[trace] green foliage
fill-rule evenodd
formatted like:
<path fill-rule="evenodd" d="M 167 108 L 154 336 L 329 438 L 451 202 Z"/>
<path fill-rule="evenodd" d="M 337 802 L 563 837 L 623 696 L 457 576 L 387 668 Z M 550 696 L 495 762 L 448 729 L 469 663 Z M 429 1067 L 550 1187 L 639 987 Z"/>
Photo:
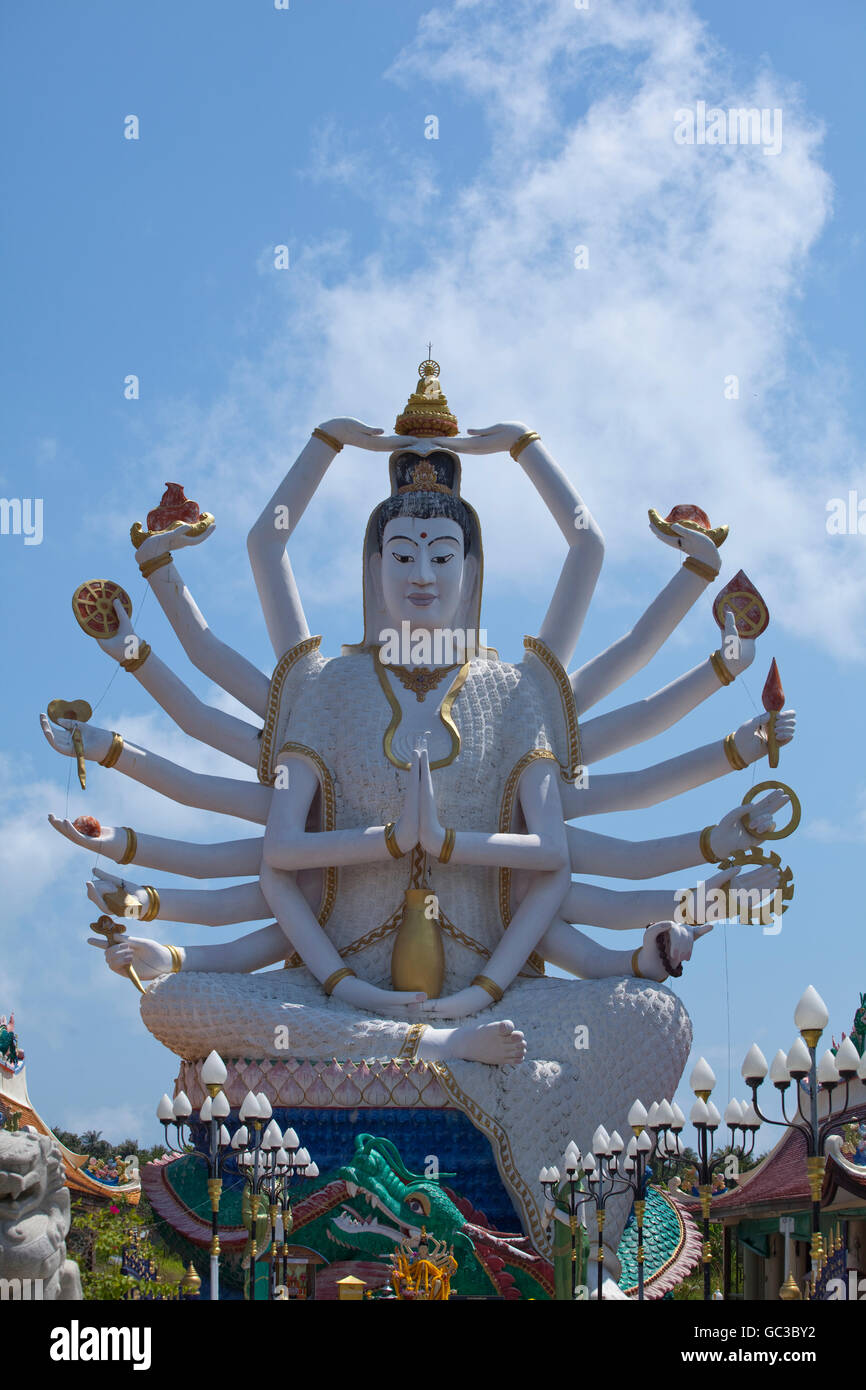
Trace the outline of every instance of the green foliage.
<path fill-rule="evenodd" d="M 79 1263 L 84 1299 L 109 1300 L 150 1297 L 174 1297 L 176 1285 L 184 1270 L 175 1257 L 164 1258 L 158 1244 L 152 1240 L 150 1223 L 152 1212 L 146 1201 L 135 1207 L 119 1195 L 118 1202 L 88 1210 L 80 1201 L 73 1204 L 69 1254 Z M 138 1241 L 139 1254 L 160 1261 L 157 1280 L 143 1280 L 121 1273 L 118 1258 L 134 1238 Z"/>
<path fill-rule="evenodd" d="M 97 1159 L 105 1160 L 120 1155 L 125 1157 L 133 1153 L 138 1156 L 140 1166 L 164 1156 L 166 1150 L 164 1144 L 160 1143 L 148 1148 L 142 1148 L 138 1140 L 133 1138 L 127 1138 L 117 1142 L 110 1142 L 102 1138 L 102 1132 L 91 1129 L 80 1134 L 57 1127 L 53 1127 L 53 1132 L 56 1137 L 66 1148 L 75 1153 L 85 1153 Z"/>

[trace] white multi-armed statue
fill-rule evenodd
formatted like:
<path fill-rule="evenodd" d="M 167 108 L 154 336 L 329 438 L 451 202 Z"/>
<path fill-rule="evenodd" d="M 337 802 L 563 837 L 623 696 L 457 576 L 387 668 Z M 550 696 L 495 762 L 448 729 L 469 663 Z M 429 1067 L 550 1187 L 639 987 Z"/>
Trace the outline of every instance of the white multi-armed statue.
<path fill-rule="evenodd" d="M 271 921 L 227 944 L 171 946 L 140 937 L 94 939 L 114 971 L 154 982 L 142 998 L 142 1017 L 153 1034 L 187 1062 L 208 1055 L 286 1059 L 285 1026 L 293 1058 L 356 1063 L 385 1058 L 430 1065 L 450 1098 L 490 1139 L 502 1177 L 530 1236 L 546 1246 L 538 1170 L 573 1137 L 585 1148 L 598 1121 L 622 1129 L 634 1097 L 672 1097 L 691 1046 L 689 1015 L 663 981 L 678 973 L 711 921 L 699 905 L 722 898 L 788 797 L 780 790 L 729 811 L 714 827 L 631 843 L 568 823 L 608 812 L 651 806 L 753 763 L 794 737 L 794 712 L 759 715 L 720 740 L 638 771 L 606 775 L 595 770 L 603 759 L 655 736 L 730 682 L 753 661 L 755 646 L 732 606 L 721 610 L 721 650 L 652 696 L 591 719 L 586 712 L 646 665 L 718 573 L 724 534 L 691 506 L 651 520 L 652 532 L 685 560 L 630 632 L 567 674 L 602 565 L 604 539 L 586 505 L 535 434 L 514 422 L 460 436 L 430 360 L 391 438 L 350 418 L 331 419 L 316 429 L 249 534 L 249 554 L 277 665 L 270 679 L 212 634 L 174 564 L 171 552 L 205 541 L 214 530 L 211 517 L 132 528 L 138 563 L 192 663 L 253 713 L 252 723 L 204 705 L 133 631 L 125 604 L 103 589 L 103 649 L 134 675 L 184 732 L 257 770 L 258 782 L 194 773 L 89 723 L 43 718 L 44 733 L 58 752 L 99 762 L 181 803 L 263 825 L 265 835 L 210 844 L 184 843 L 124 828 L 101 827 L 96 838 L 53 816 L 57 831 L 118 863 L 201 879 L 248 877 L 249 882 L 217 890 L 145 885 L 97 871 L 87 893 L 102 912 L 134 919 L 222 925 Z M 461 496 L 461 454 L 509 452 L 527 474 L 561 529 L 568 551 L 550 606 L 520 665 L 501 661 L 480 628 L 483 558 L 479 517 Z M 363 640 L 329 660 L 309 632 L 286 549 L 328 468 L 345 445 L 390 453 L 390 495 L 370 516 L 364 544 Z M 723 867 L 695 888 L 691 916 L 671 889 L 601 889 L 581 881 L 583 874 L 640 881 L 709 862 Z M 758 902 L 779 890 L 780 870 L 766 862 L 736 880 Z M 624 949 L 603 948 L 573 924 L 643 932 Z M 629 1207 L 609 1207 L 606 1236 L 615 1252 Z M 545 961 L 580 979 L 545 976 Z"/>

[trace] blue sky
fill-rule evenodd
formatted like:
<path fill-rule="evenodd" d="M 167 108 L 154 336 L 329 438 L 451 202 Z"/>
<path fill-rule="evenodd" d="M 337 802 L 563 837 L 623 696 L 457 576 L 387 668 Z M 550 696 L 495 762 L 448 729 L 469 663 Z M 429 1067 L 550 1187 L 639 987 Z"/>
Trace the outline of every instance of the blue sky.
<path fill-rule="evenodd" d="M 722 575 L 746 567 L 773 614 L 752 671 L 661 738 L 604 766 L 642 766 L 723 735 L 753 713 L 773 655 L 800 728 L 779 769 L 804 802 L 803 828 L 783 846 L 796 876 L 796 898 L 775 938 L 734 925 L 706 937 L 677 987 L 726 1098 L 729 1039 L 735 1084 L 747 1043 L 789 1047 L 795 1000 L 809 982 L 826 998 L 838 1037 L 866 984 L 859 871 L 866 842 L 866 782 L 860 750 L 866 644 L 866 537 L 826 535 L 827 500 L 866 488 L 863 454 L 863 7 L 838 0 L 821 12 L 799 0 L 717 4 L 592 2 L 584 14 L 563 0 L 443 3 L 240 3 L 49 4 L 7 7 L 2 21 L 6 283 L 2 372 L 7 394 L 0 494 L 44 499 L 43 543 L 2 535 L 4 681 L 0 842 L 4 905 L 0 1011 L 15 1007 L 34 1099 L 48 1122 L 156 1138 L 153 1104 L 174 1076 L 174 1061 L 140 1026 L 133 989 L 108 973 L 84 940 L 93 913 L 82 888 L 92 862 L 49 829 L 46 812 L 95 813 L 101 820 L 208 840 L 226 833 L 96 768 L 83 797 L 39 734 L 37 714 L 54 695 L 99 700 L 115 668 L 75 627 L 68 600 L 82 578 L 110 575 L 143 596 L 127 535 L 172 479 L 218 516 L 217 534 L 181 565 L 213 628 L 265 668 L 273 664 L 245 558 L 245 531 L 317 421 L 346 413 L 390 428 L 431 337 L 446 392 L 464 427 L 521 418 L 540 431 L 595 513 L 608 539 L 605 569 L 580 648 L 583 660 L 622 634 L 672 572 L 673 556 L 646 532 L 646 508 L 694 500 L 732 527 Z M 559 535 L 509 458 L 473 462 L 464 485 L 485 526 L 487 632 L 506 658 L 518 658 L 523 634 L 536 632 L 559 568 Z M 359 634 L 358 562 L 364 519 L 383 491 L 383 461 L 344 451 L 310 510 L 292 551 L 312 626 L 332 655 Z M 672 112 L 699 102 L 782 109 L 783 149 L 676 147 Z M 107 691 L 94 719 L 203 770 L 215 756 L 186 742 L 122 672 Z M 637 839 L 716 822 L 754 780 L 750 772 L 603 827 Z M 646 695 L 705 657 L 718 639 L 705 601 L 619 699 Z M 201 695 L 221 699 L 188 665 L 150 597 L 139 630 Z M 740 378 L 740 399 L 725 400 L 721 383 L 731 372 Z M 273 269 L 273 247 L 290 246 L 290 270 Z M 123 399 L 127 373 L 141 377 L 140 400 Z M 122 138 L 126 115 L 140 117 L 140 140 Z M 589 245 L 590 268 L 573 268 L 574 245 Z M 439 140 L 423 138 L 427 115 L 439 117 Z M 191 927 L 186 941 L 219 937 Z"/>

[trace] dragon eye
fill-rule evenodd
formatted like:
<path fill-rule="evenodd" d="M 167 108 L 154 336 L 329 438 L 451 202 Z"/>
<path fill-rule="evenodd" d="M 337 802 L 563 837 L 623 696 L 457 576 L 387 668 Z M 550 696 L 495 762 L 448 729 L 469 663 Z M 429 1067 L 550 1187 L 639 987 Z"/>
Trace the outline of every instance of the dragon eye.
<path fill-rule="evenodd" d="M 428 1199 L 422 1194 L 416 1194 L 406 1199 L 406 1205 L 411 1212 L 420 1215 L 429 1216 L 430 1212 L 430 1204 Z"/>

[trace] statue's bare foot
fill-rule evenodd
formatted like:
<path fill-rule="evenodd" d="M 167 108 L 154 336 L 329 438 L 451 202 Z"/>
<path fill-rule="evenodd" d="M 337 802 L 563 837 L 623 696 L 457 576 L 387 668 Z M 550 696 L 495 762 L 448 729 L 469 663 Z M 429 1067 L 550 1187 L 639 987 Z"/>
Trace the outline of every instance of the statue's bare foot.
<path fill-rule="evenodd" d="M 518 1031 L 511 1019 L 487 1023 L 468 1023 L 455 1028 L 436 1028 L 429 1026 L 425 1029 L 417 1054 L 425 1060 L 441 1060 L 454 1059 L 478 1061 L 493 1065 L 518 1064 L 525 1058 L 526 1044 L 523 1033 Z"/>

